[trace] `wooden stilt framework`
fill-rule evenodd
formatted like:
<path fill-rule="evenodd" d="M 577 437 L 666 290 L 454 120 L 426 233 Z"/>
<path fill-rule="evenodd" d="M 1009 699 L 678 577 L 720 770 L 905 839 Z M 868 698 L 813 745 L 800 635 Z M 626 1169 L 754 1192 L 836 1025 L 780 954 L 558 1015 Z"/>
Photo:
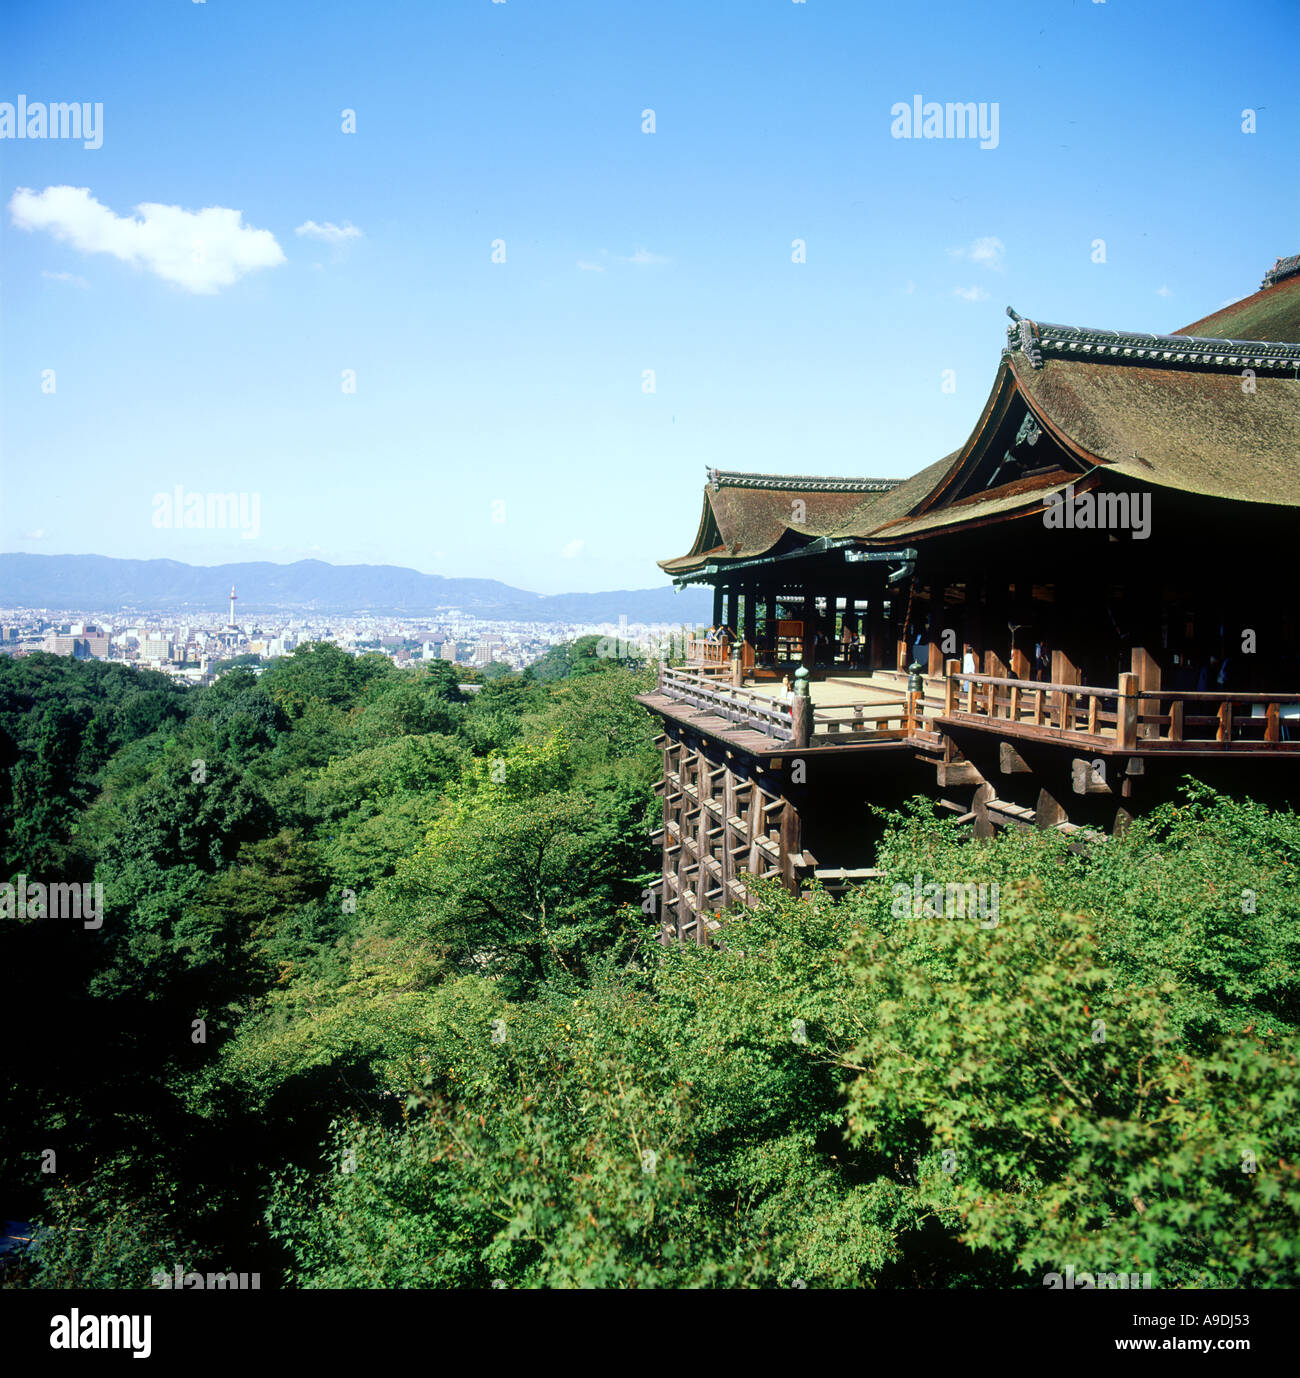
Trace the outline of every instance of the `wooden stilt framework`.
<path fill-rule="evenodd" d="M 705 944 L 720 925 L 722 912 L 733 905 L 755 903 L 747 881 L 754 877 L 775 877 L 796 894 L 807 865 L 800 850 L 801 820 L 796 804 L 788 797 L 781 771 L 667 722 L 660 743 L 663 754 L 663 808 L 661 906 L 661 942 L 681 940 Z"/>

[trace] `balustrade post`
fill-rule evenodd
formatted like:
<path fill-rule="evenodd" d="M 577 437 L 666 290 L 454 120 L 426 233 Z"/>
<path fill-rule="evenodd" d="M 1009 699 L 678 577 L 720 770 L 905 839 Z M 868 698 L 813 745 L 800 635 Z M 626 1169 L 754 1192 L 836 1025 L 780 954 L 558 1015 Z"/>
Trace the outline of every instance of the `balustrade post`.
<path fill-rule="evenodd" d="M 945 700 L 944 711 L 946 716 L 950 716 L 957 711 L 958 699 L 959 674 L 961 667 L 961 662 L 956 659 L 950 659 L 945 662 L 944 668 L 945 678 Z"/>
<path fill-rule="evenodd" d="M 807 668 L 800 666 L 796 671 L 791 704 L 793 733 L 792 745 L 797 748 L 805 748 L 810 745 L 813 722 L 813 717 Z"/>
<path fill-rule="evenodd" d="M 1229 743 L 1232 739 L 1232 723 L 1233 719 L 1232 704 L 1231 700 L 1223 700 L 1220 704 L 1218 712 L 1218 725 L 1216 735 L 1216 741 L 1223 743 Z"/>
<path fill-rule="evenodd" d="M 1170 719 L 1168 741 L 1182 743 L 1184 728 L 1184 703 L 1182 699 L 1175 699 L 1171 701 L 1169 715 Z"/>
<path fill-rule="evenodd" d="M 1131 750 L 1136 747 L 1139 704 L 1137 675 L 1126 673 L 1119 676 L 1117 706 L 1117 744 L 1121 750 Z"/>

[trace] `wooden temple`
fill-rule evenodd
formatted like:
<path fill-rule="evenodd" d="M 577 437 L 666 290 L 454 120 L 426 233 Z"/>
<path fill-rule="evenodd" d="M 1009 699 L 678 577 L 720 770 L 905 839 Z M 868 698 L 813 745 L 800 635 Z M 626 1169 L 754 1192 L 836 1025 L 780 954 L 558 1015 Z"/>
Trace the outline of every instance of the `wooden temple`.
<path fill-rule="evenodd" d="M 964 446 L 907 479 L 785 476 L 709 470 L 695 543 L 685 555 L 660 563 L 678 584 L 709 583 L 723 640 L 701 636 L 688 643 L 685 667 L 662 667 L 657 689 L 639 700 L 663 721 L 662 937 L 706 942 L 728 906 L 749 901 L 752 876 L 774 876 L 794 892 L 814 876 L 832 889 L 870 876 L 878 828 L 872 807 L 928 793 L 985 837 L 1000 826 L 1111 830 L 1174 793 L 1184 776 L 1289 805 L 1300 795 L 1300 623 L 1292 573 L 1300 540 L 1300 256 L 1277 261 L 1258 292 L 1169 336 L 1082 328 L 1011 317 L 1007 341 L 985 406 Z"/>

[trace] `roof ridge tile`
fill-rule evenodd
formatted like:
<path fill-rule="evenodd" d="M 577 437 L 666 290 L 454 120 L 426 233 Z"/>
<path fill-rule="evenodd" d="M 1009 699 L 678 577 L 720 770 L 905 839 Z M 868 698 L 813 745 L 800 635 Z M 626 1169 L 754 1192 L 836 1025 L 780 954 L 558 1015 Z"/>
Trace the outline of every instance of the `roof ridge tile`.
<path fill-rule="evenodd" d="M 1192 367 L 1231 371 L 1244 369 L 1300 369 L 1300 343 L 1241 340 L 1078 327 L 1023 319 L 1009 305 L 1006 310 L 1013 323 L 1007 327 L 1008 343 L 1003 353 L 1023 352 L 1034 370 L 1043 368 L 1043 356 L 1080 356 L 1096 361 L 1188 368 Z"/>

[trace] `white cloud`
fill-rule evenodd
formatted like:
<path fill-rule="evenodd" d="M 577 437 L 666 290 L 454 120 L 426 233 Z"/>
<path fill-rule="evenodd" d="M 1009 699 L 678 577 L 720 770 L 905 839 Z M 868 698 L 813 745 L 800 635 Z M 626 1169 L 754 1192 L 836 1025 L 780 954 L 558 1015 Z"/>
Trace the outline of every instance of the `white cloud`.
<path fill-rule="evenodd" d="M 76 287 L 84 289 L 88 288 L 89 284 L 84 278 L 66 271 L 56 272 L 42 270 L 42 277 L 54 281 L 64 282 Z"/>
<path fill-rule="evenodd" d="M 1004 266 L 1005 246 L 1001 240 L 992 236 L 976 238 L 969 246 L 950 250 L 950 257 L 966 260 L 993 271 L 1002 271 Z"/>
<path fill-rule="evenodd" d="M 1162 285 L 1160 288 L 1156 289 L 1156 294 L 1162 297 L 1168 297 L 1172 295 L 1170 290 L 1166 285 Z"/>
<path fill-rule="evenodd" d="M 560 553 L 563 559 L 574 559 L 581 555 L 585 549 L 585 541 L 581 539 L 574 539 L 565 545 Z"/>
<path fill-rule="evenodd" d="M 639 266 L 644 266 L 665 264 L 669 261 L 666 257 L 652 253 L 643 248 L 639 248 L 630 256 L 625 257 L 623 261 Z"/>
<path fill-rule="evenodd" d="M 23 533 L 23 539 L 31 541 L 40 541 L 46 538 L 46 532 L 44 528 L 37 528 Z"/>
<path fill-rule="evenodd" d="M 580 259 L 576 264 L 577 268 L 584 271 L 595 272 L 605 272 L 604 266 Z"/>
<path fill-rule="evenodd" d="M 311 219 L 294 229 L 295 235 L 317 239 L 339 248 L 348 241 L 364 237 L 360 229 L 347 221 L 341 226 L 328 221 L 320 224 Z"/>
<path fill-rule="evenodd" d="M 989 293 L 984 288 L 977 286 L 954 288 L 954 295 L 968 302 L 981 302 L 988 299 Z"/>
<path fill-rule="evenodd" d="M 19 229 L 45 231 L 85 253 L 106 253 L 147 270 L 196 294 L 213 294 L 249 272 L 285 262 L 284 255 L 272 232 L 245 225 L 240 210 L 212 206 L 195 212 L 159 203 L 137 204 L 134 216 L 119 216 L 94 198 L 88 187 L 50 186 L 40 193 L 18 187 L 8 205 L 12 220 Z"/>

